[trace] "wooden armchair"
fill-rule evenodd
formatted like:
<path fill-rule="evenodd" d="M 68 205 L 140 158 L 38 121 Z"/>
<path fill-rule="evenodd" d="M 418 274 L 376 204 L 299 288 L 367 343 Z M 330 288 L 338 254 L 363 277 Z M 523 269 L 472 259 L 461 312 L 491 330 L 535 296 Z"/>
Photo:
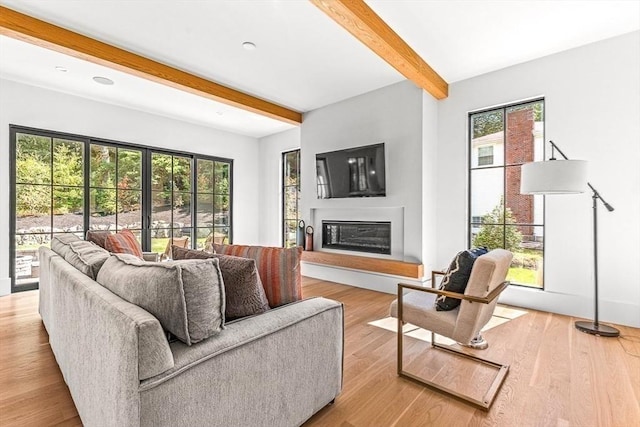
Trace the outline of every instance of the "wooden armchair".
<path fill-rule="evenodd" d="M 215 252 L 213 248 L 213 244 L 225 244 L 227 240 L 227 236 L 223 234 L 216 235 L 215 233 L 210 233 L 206 239 L 205 240 L 203 250 L 207 252 L 211 252 L 211 253 Z"/>
<path fill-rule="evenodd" d="M 435 334 L 451 338 L 462 345 L 478 349 L 485 349 L 489 346 L 480 334 L 481 328 L 490 320 L 500 294 L 510 284 L 505 280 L 513 256 L 511 252 L 501 249 L 496 249 L 476 259 L 464 294 L 435 289 L 435 277 L 443 272 L 432 272 L 432 288 L 423 287 L 398 283 L 398 299 L 393 301 L 390 308 L 391 316 L 398 318 L 397 340 L 397 371 L 399 376 L 411 379 L 429 387 L 474 404 L 485 410 L 489 409 L 508 372 L 509 366 L 472 355 L 452 346 L 435 343 Z M 448 387 L 417 376 L 403 370 L 403 323 L 410 323 L 431 332 L 431 348 L 440 350 L 474 360 L 497 369 L 497 373 L 486 394 L 480 399 L 463 394 Z M 450 311 L 436 311 L 435 300 L 438 295 L 461 299 L 460 307 Z"/>
<path fill-rule="evenodd" d="M 173 258 L 172 257 L 172 251 L 171 247 L 174 245 L 183 248 L 187 248 L 189 241 L 189 237 L 177 237 L 175 238 L 170 238 L 168 242 L 164 252 L 160 258 L 161 261 Z"/>

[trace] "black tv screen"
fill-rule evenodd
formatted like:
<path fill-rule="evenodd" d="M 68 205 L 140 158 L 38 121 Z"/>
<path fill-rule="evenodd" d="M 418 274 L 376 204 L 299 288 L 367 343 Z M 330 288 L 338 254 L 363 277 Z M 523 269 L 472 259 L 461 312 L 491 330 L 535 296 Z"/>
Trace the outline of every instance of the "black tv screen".
<path fill-rule="evenodd" d="M 321 199 L 334 198 L 363 197 L 386 197 L 385 164 L 385 155 L 384 142 L 373 145 L 358 147 L 323 153 L 316 154 L 317 197 Z"/>

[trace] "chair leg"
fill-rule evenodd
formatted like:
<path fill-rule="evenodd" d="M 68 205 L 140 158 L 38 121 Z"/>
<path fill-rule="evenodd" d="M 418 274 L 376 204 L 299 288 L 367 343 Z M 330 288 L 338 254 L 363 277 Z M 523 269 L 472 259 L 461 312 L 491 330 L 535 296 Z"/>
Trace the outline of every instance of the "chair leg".
<path fill-rule="evenodd" d="M 469 348 L 481 350 L 484 350 L 488 348 L 488 343 L 481 334 L 482 333 L 478 333 L 478 335 L 472 339 L 469 343 L 466 344 L 462 343 L 458 343 L 458 344 Z"/>

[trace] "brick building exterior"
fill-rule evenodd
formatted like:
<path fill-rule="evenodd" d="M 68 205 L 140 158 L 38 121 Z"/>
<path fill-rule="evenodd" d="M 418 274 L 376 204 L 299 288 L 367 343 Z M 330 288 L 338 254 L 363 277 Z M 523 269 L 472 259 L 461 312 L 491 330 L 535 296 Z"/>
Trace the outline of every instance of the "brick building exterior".
<path fill-rule="evenodd" d="M 506 165 L 526 163 L 534 161 L 534 136 L 535 118 L 533 109 L 527 108 L 506 113 L 506 134 L 505 138 L 506 148 Z M 520 166 L 506 167 L 505 207 L 510 209 L 517 223 L 534 224 L 534 196 L 520 194 Z M 518 226 L 519 230 L 523 236 L 523 240 L 533 240 L 533 226 Z"/>

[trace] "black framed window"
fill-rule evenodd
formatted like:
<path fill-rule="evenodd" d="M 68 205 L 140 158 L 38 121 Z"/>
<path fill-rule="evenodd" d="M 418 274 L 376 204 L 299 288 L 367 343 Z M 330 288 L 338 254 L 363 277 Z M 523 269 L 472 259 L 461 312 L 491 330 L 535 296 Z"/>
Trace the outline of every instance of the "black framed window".
<path fill-rule="evenodd" d="M 143 227 L 142 216 L 142 168 L 143 150 L 123 147 L 109 144 L 89 143 L 90 156 L 89 169 L 89 229 L 115 231 L 123 229 L 130 229 L 142 244 L 142 231 Z"/>
<path fill-rule="evenodd" d="M 231 186 L 231 172 L 229 163 L 205 159 L 197 159 L 196 172 L 198 184 L 196 196 L 197 200 L 197 219 L 198 227 L 196 231 L 198 248 L 204 248 L 208 239 L 214 243 L 220 244 L 229 243 L 230 239 Z"/>
<path fill-rule="evenodd" d="M 490 249 L 505 248 L 513 252 L 514 258 L 507 277 L 512 283 L 537 288 L 543 288 L 544 254 L 544 196 L 520 195 L 520 168 L 523 163 L 544 160 L 544 99 L 536 100 L 475 112 L 469 114 L 469 246 L 485 246 Z"/>
<path fill-rule="evenodd" d="M 282 158 L 282 167 L 283 173 L 282 182 L 282 186 L 283 238 L 283 247 L 291 247 L 296 246 L 296 234 L 298 223 L 301 218 L 299 209 L 300 191 L 300 149 L 283 153 Z"/>
<path fill-rule="evenodd" d="M 13 219 L 11 246 L 12 287 L 31 289 L 36 287 L 39 274 L 38 248 L 43 245 L 49 246 L 54 234 L 65 233 L 75 233 L 80 236 L 84 235 L 85 228 L 84 213 L 84 158 L 83 141 L 74 139 L 12 131 L 13 148 L 11 181 L 13 193 L 12 201 Z"/>
<path fill-rule="evenodd" d="M 39 275 L 38 247 L 49 244 L 53 236 L 60 233 L 73 233 L 82 238 L 89 229 L 115 231 L 128 228 L 137 236 L 144 250 L 163 253 L 171 237 L 188 237 L 191 247 L 203 248 L 205 239 L 230 243 L 232 236 L 232 160 L 197 154 L 162 150 L 119 142 L 22 127 L 11 125 L 10 132 L 11 201 L 10 206 L 10 272 L 13 292 L 37 288 Z"/>
<path fill-rule="evenodd" d="M 152 206 L 150 230 L 151 240 L 151 252 L 163 253 L 170 238 L 187 238 L 191 241 L 193 240 L 192 229 L 192 203 L 193 196 L 192 187 L 192 157 L 177 155 L 161 152 L 151 152 L 151 194 Z"/>
<path fill-rule="evenodd" d="M 493 158 L 494 160 L 493 152 L 494 146 L 485 146 L 483 147 L 478 147 L 478 166 L 486 166 L 493 165 Z"/>

